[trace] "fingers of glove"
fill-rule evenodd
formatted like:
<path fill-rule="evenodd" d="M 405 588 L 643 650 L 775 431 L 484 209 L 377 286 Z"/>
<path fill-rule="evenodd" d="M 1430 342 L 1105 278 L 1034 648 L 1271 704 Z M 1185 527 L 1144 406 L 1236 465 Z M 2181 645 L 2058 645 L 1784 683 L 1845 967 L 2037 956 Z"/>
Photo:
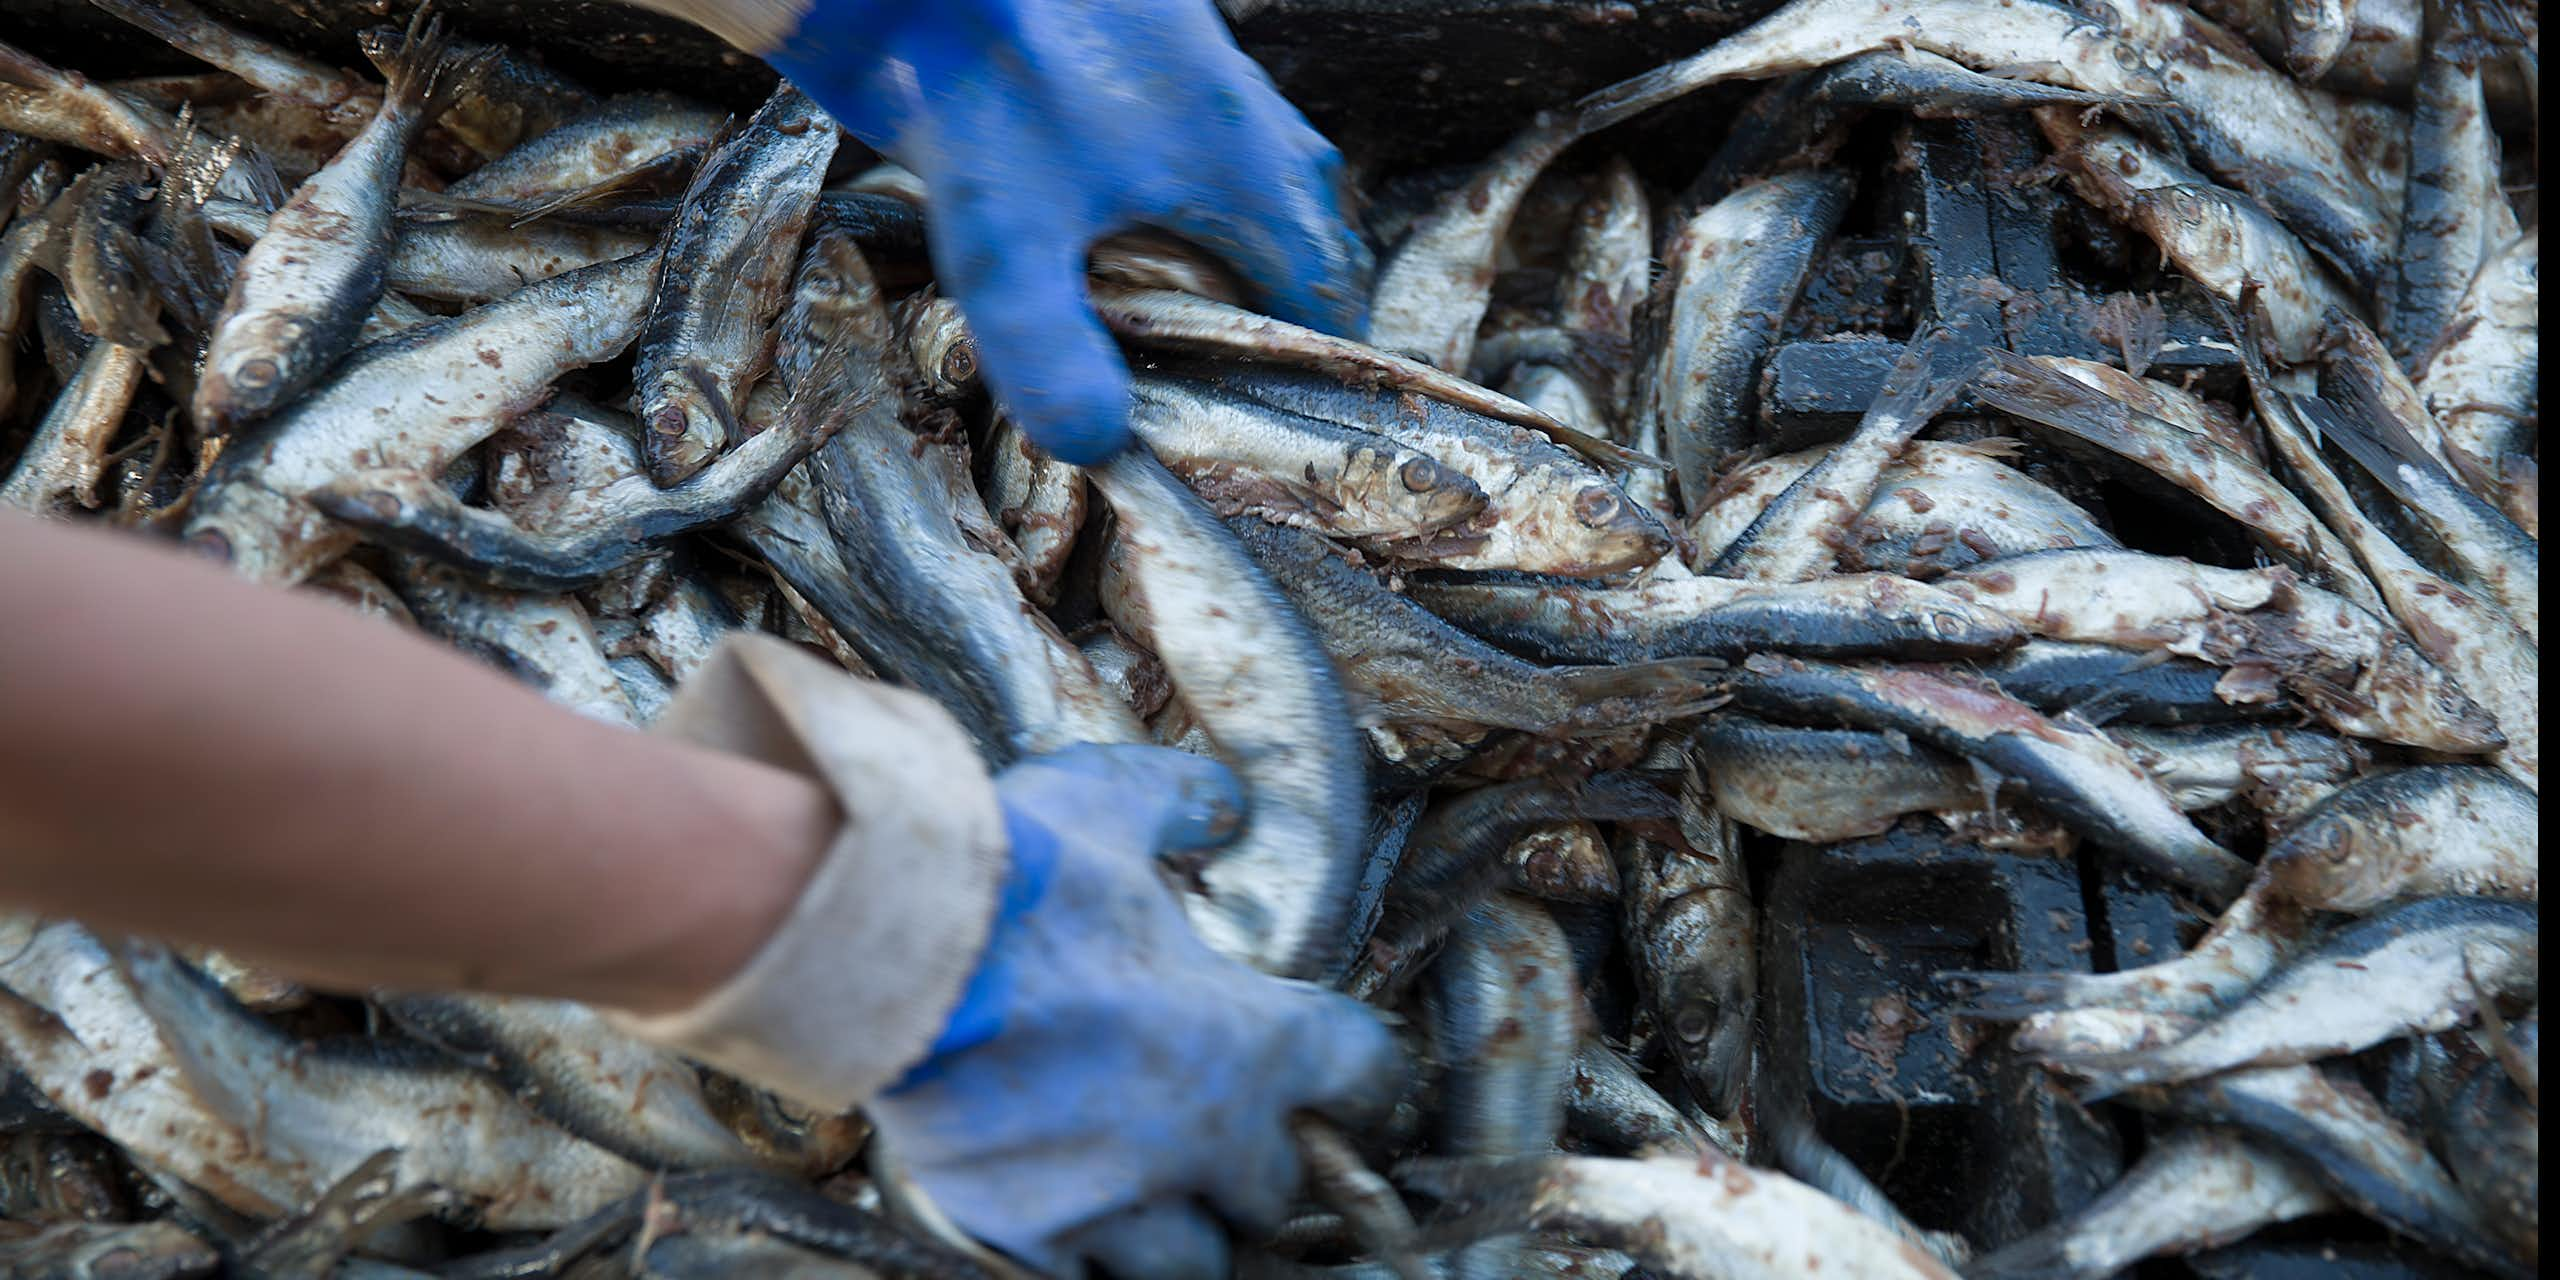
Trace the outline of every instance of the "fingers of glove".
<path fill-rule="evenodd" d="M 1120 1280 L 1188 1280 L 1229 1274 L 1229 1247 L 1224 1231 L 1203 1209 L 1187 1202 L 1166 1201 L 1135 1207 L 1078 1231 L 1064 1246 L 1073 1254 L 1089 1258 Z"/>
<path fill-rule="evenodd" d="M 1387 1114 L 1404 1087 L 1407 1063 L 1392 1033 L 1369 1008 L 1345 996 L 1303 984 L 1293 984 L 1295 1005 L 1288 1013 L 1281 1042 L 1292 1052 L 1290 1084 L 1297 1104 L 1348 1125 L 1359 1126 Z"/>
<path fill-rule="evenodd" d="M 1270 315 L 1330 332 L 1355 333 L 1362 324 L 1373 261 L 1347 223 L 1340 152 L 1305 123 L 1256 66 L 1237 52 L 1232 61 L 1241 68 L 1216 89 L 1217 96 L 1203 111 L 1211 141 L 1191 156 L 1189 170 L 1161 208 L 1143 212 L 1215 252 L 1250 285 Z"/>
<path fill-rule="evenodd" d="M 1277 1230 L 1286 1218 L 1302 1180 L 1303 1169 L 1284 1116 L 1273 1111 L 1254 1116 L 1249 1112 L 1233 1122 L 1261 1128 L 1258 1133 L 1249 1129 L 1247 1140 L 1225 1143 L 1211 1178 L 1207 1196 L 1219 1212 L 1250 1238 L 1259 1238 Z"/>
<path fill-rule="evenodd" d="M 945 177 L 936 188 L 937 207 L 930 234 L 938 278 L 967 318 L 976 339 L 984 372 L 1002 404 L 1036 444 L 1066 463 L 1088 465 L 1103 462 L 1127 444 L 1128 374 L 1121 356 L 1087 302 L 1084 279 L 1088 236 L 1083 220 L 1070 213 L 1071 201 L 1043 199 L 1034 183 L 999 188 L 963 177 Z"/>
<path fill-rule="evenodd" d="M 1244 796 L 1236 777 L 1218 762 L 1171 748 L 1134 744 L 1081 744 L 1018 764 L 999 779 L 999 792 L 1006 804 L 1067 834 L 1095 843 L 1127 847 L 1141 856 L 1214 848 L 1232 838 L 1243 820 Z"/>

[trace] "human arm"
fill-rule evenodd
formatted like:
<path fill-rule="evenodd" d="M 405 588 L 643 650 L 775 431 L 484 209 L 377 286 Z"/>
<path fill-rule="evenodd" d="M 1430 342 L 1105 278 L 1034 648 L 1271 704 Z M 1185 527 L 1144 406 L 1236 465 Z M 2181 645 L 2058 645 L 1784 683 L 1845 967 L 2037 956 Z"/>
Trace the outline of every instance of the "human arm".
<path fill-rule="evenodd" d="M 838 824 L 826 787 L 804 774 L 582 717 L 444 646 L 311 595 L 259 587 L 141 538 L 0 513 L 0 775 L 0 901 L 126 931 L 219 945 L 284 975 L 340 990 L 380 985 L 550 994 L 648 1010 L 688 1005 L 738 969 L 789 910 Z"/>
<path fill-rule="evenodd" d="M 1100 236 L 1145 225 L 1174 233 L 1219 256 L 1274 316 L 1334 332 L 1355 332 L 1366 297 L 1367 252 L 1344 223 L 1340 158 L 1233 42 L 1209 0 L 631 0 L 700 24 L 770 62 L 851 131 L 922 176 L 934 205 L 929 232 L 938 282 L 968 317 L 990 384 L 1035 442 L 1067 462 L 1096 463 L 1127 443 L 1128 371 L 1083 292 L 1087 249 Z"/>

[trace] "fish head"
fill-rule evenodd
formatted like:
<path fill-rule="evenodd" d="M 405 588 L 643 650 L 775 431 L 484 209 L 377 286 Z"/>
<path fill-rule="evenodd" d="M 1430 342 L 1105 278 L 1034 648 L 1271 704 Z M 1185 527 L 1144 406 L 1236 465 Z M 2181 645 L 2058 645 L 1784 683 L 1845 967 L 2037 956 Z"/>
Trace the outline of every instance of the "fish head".
<path fill-rule="evenodd" d="M 1360 447 L 1349 460 L 1342 492 L 1353 501 L 1369 509 L 1359 517 L 1367 527 L 1404 536 L 1423 536 L 1466 522 L 1484 510 L 1488 497 L 1473 480 L 1430 456 L 1406 447 Z"/>
<path fill-rule="evenodd" d="M 2392 839 L 2371 839 L 2377 829 L 2351 814 L 2339 814 L 2311 820 L 2285 837 L 2262 861 L 2262 870 L 2277 895 L 2285 901 L 2340 912 L 2363 912 L 2393 896 L 2407 859 L 2393 856 Z M 2386 818 L 2385 825 L 2396 831 L 2396 825 Z"/>
<path fill-rule="evenodd" d="M 2025 642 L 2026 631 L 2013 617 L 1953 592 L 1893 575 L 1874 575 L 1868 589 L 1872 617 L 1887 626 L 1906 647 L 1896 650 L 1906 658 L 1972 657 L 2003 652 Z"/>
<path fill-rule="evenodd" d="M 185 548 L 225 565 L 242 578 L 278 586 L 293 586 L 356 542 L 353 530 L 327 517 L 310 503 L 246 480 L 227 483 L 214 483 L 201 493 L 180 537 Z"/>
<path fill-rule="evenodd" d="M 1581 573 L 1606 574 L 1653 564 L 1672 551 L 1679 541 L 1657 513 L 1625 492 L 1618 484 L 1604 478 L 1591 478 L 1572 487 L 1566 505 L 1570 519 L 1553 521 L 1542 531 L 1559 557 Z"/>
<path fill-rule="evenodd" d="M 323 346 L 309 340 L 309 319 L 290 312 L 223 316 L 209 349 L 190 406 L 193 419 L 204 434 L 221 435 L 266 417 L 319 376 L 314 359 Z"/>

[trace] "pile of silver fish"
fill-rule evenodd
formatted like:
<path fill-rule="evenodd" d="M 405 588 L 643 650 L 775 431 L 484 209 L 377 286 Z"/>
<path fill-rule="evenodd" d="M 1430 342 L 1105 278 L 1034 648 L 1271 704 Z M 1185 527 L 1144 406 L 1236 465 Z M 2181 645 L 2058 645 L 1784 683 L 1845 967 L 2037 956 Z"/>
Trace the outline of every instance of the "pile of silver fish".
<path fill-rule="evenodd" d="M 1160 236 L 1098 246 L 1090 297 L 1134 367 L 1133 451 L 1089 470 L 1048 458 L 990 401 L 969 334 L 922 252 L 931 196 L 788 86 L 739 115 L 663 92 L 603 94 L 421 14 L 388 14 L 350 71 L 166 0 L 94 0 L 203 69 L 137 80 L 0 49 L 0 500 L 51 517 L 123 526 L 454 644 L 595 718 L 645 726 L 726 631 L 759 628 L 938 699 L 995 767 L 1079 741 L 1167 743 L 1229 762 L 1252 806 L 1231 848 L 1165 871 L 1205 939 L 1272 974 L 1340 987 L 1390 1014 L 1418 1069 L 1394 1121 L 1355 1135 L 1308 1123 L 1304 1212 L 1236 1249 L 1248 1276 L 2102 1276 L 2302 1219 L 2489 1275 L 2528 1275 L 2537 1261 L 2538 595 L 2535 9 L 2501 0 L 1796 0 L 1733 35 L 1548 113 L 1454 181 L 1365 185 L 1380 268 L 1364 335 L 1325 335 L 1260 315 L 1217 266 Z M 578 1004 L 468 995 L 320 996 L 230 959 L 17 916 L 0 923 L 0 1274 L 57 1276 L 1005 1275 L 1013 1269 L 943 1227 L 854 1115 L 818 1116 L 619 1035 Z M 1882 832 L 2120 871 L 2186 905 L 2184 950 L 2107 971 L 1961 970 L 1933 978 L 1977 1059 L 2041 1063 L 2036 1082 L 2132 1135 L 2122 1179 L 1997 1239 L 1915 1221 L 1770 1069 L 1771 868 Z M 2028 173 L 2135 267 L 2107 288 L 2188 290 L 2214 307 L 2223 388 L 2152 376 L 2161 326 L 2137 305 L 2102 361 L 2051 355 L 1908 305 L 1808 326 L 1801 303 L 1884 178 L 1854 160 L 1907 117 L 2000 119 L 2037 149 Z M 1669 191 L 1607 145 L 1611 126 L 1711 86 L 1751 80 L 1803 107 L 1795 135 L 1746 112 L 1697 186 Z M 1901 348 L 1878 393 L 1834 439 L 1779 442 L 1759 410 L 1772 349 L 1850 334 Z"/>

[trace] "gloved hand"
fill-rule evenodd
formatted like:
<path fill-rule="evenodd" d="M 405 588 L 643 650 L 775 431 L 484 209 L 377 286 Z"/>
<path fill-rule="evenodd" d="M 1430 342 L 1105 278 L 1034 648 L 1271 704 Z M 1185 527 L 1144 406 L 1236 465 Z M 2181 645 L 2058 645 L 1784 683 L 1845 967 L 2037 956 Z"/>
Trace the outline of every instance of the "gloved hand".
<path fill-rule="evenodd" d="M 1358 332 L 1367 293 L 1368 255 L 1343 222 L 1339 156 L 1233 43 L 1209 0 L 816 0 L 808 15 L 765 57 L 849 130 L 923 177 L 934 205 L 929 234 L 939 284 L 969 319 L 992 387 L 1034 442 L 1072 464 L 1099 463 L 1127 443 L 1128 374 L 1115 345 L 1088 306 L 1083 283 L 1088 246 L 1098 237 L 1142 224 L 1176 233 L 1221 256 L 1275 317 L 1338 333 Z"/>
<path fill-rule="evenodd" d="M 1134 1280 L 1226 1274 L 1226 1238 L 1210 1211 L 1250 1231 L 1276 1228 L 1301 1180 L 1287 1115 L 1305 1107 L 1356 1125 L 1392 1103 L 1400 1063 L 1388 1031 L 1356 1002 L 1310 985 L 1268 977 L 1210 951 L 1195 935 L 1152 864 L 1158 851 L 1209 848 L 1230 834 L 1242 800 L 1232 776 L 1213 762 L 1162 747 L 1080 746 L 1013 766 L 995 780 L 1014 863 L 983 962 L 929 1057 L 868 1108 L 875 1124 L 917 1183 L 959 1227 L 1037 1268 L 1070 1275 L 1088 1258 Z"/>

